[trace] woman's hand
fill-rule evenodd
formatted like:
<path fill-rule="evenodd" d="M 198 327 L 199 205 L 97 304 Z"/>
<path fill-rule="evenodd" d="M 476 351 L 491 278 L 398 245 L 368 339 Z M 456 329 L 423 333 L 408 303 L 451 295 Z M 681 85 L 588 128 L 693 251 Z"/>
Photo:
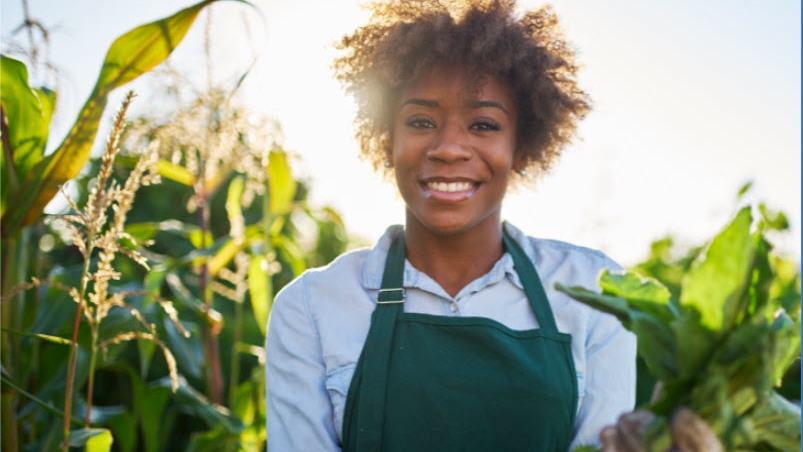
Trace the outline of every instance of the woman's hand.
<path fill-rule="evenodd" d="M 677 410 L 673 415 L 671 425 L 672 448 L 667 452 L 722 452 L 723 448 L 717 437 L 704 421 L 689 408 L 684 407 Z M 643 432 L 654 416 L 651 412 L 644 410 L 636 410 L 621 416 L 616 425 L 606 427 L 600 433 L 600 440 L 602 444 L 601 452 L 645 452 L 643 441 Z"/>

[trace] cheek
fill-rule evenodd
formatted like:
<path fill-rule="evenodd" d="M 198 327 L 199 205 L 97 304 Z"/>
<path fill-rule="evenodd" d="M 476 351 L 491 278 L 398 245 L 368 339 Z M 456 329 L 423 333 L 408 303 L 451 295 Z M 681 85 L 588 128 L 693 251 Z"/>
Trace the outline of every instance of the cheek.
<path fill-rule="evenodd" d="M 498 151 L 494 155 L 494 166 L 499 169 L 503 169 L 509 172 L 515 168 L 516 157 L 515 149 L 511 143 L 505 143 L 500 145 Z"/>

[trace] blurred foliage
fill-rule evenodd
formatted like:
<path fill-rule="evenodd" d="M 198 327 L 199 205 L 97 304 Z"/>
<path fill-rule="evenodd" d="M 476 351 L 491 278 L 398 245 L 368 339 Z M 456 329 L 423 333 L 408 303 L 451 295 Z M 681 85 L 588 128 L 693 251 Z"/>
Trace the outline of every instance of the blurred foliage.
<path fill-rule="evenodd" d="M 637 336 L 642 380 L 649 375 L 649 384 L 657 381 L 655 393 L 638 403 L 652 416 L 644 432 L 644 445 L 647 450 L 683 449 L 672 421 L 680 410 L 692 410 L 717 437 L 726 450 L 800 451 L 800 276 L 797 270 L 789 271 L 788 262 L 774 255 L 765 233 L 787 225 L 774 221 L 779 217 L 760 204 L 741 208 L 730 223 L 702 249 L 683 275 L 673 293 L 657 279 L 636 272 L 603 272 L 599 279 L 600 292 L 578 287 L 555 285 L 557 289 L 592 307 L 614 315 Z M 687 439 L 701 444 L 705 437 L 700 427 L 689 427 Z M 653 260 L 652 267 L 664 270 L 661 274 L 678 274 Z M 779 385 L 786 394 L 776 392 Z"/>
<path fill-rule="evenodd" d="M 123 253 L 115 256 L 108 294 L 126 296 L 124 305 L 111 308 L 96 330 L 83 319 L 69 290 L 82 287 L 85 264 L 93 268 L 103 259 L 102 250 L 85 257 L 57 215 L 38 220 L 46 191 L 69 179 L 74 207 L 86 205 L 92 187 L 97 185 L 101 163 L 89 154 L 108 93 L 131 77 L 111 77 L 113 68 L 126 72 L 119 59 L 148 58 L 147 65 L 133 64 L 135 74 L 145 72 L 159 62 L 149 50 L 148 33 L 168 32 L 178 23 L 186 29 L 209 0 L 124 35 L 112 46 L 95 91 L 78 120 L 95 122 L 78 126 L 53 156 L 65 155 L 79 171 L 67 173 L 56 157 L 44 157 L 47 132 L 56 94 L 46 89 L 28 90 L 24 63 L 3 55 L 3 119 L 20 130 L 22 110 L 42 117 L 38 140 L 3 130 L 3 319 L 2 414 L 3 450 L 38 451 L 66 450 L 60 425 L 64 418 L 65 394 L 72 394 L 69 447 L 90 450 L 148 451 L 182 450 L 201 451 L 263 450 L 265 446 L 264 339 L 273 294 L 307 267 L 325 264 L 347 248 L 344 224 L 335 210 L 308 205 L 309 186 L 294 175 L 295 158 L 283 148 L 279 123 L 261 117 L 239 104 L 237 87 L 195 89 L 179 79 L 161 77 L 155 93 L 159 107 L 129 121 L 110 179 L 110 187 L 123 185 L 145 148 L 160 153 L 157 168 L 163 183 L 139 188 L 126 220 L 122 244 L 146 257 L 145 268 Z M 174 355 L 178 370 L 178 386 L 174 392 L 165 355 L 157 351 L 161 343 Z M 36 182 L 42 193 L 14 194 L 24 176 Z M 74 394 L 67 387 L 71 349 L 75 350 Z M 183 35 L 171 35 L 172 45 L 158 55 L 164 59 Z M 103 345 L 96 363 L 90 364 L 93 344 Z M 87 409 L 90 375 L 94 377 L 92 407 Z M 26 109 L 6 107 L 20 104 L 16 95 L 27 95 Z M 180 326 L 171 321 L 170 305 L 174 307 Z M 24 89 L 8 88 L 12 80 Z"/>
<path fill-rule="evenodd" d="M 670 302 L 677 305 L 682 284 L 691 267 L 705 249 L 705 244 L 679 246 L 676 239 L 670 235 L 654 241 L 651 245 L 647 258 L 628 269 L 638 274 L 656 279 L 669 289 L 671 295 Z M 801 291 L 801 275 L 799 263 L 795 262 L 789 258 L 777 253 L 770 253 L 769 258 L 774 274 L 769 293 L 770 298 L 777 301 L 789 312 L 796 312 L 800 310 Z M 765 202 L 757 202 L 755 209 L 768 234 L 781 234 L 789 232 L 789 223 L 785 212 L 772 210 Z M 800 355 L 785 373 L 778 392 L 788 400 L 801 401 L 801 364 Z M 637 359 L 637 406 L 645 406 L 650 400 L 656 380 L 649 372 L 642 358 Z M 738 204 L 752 189 L 752 183 L 747 183 L 738 190 L 736 200 Z"/>

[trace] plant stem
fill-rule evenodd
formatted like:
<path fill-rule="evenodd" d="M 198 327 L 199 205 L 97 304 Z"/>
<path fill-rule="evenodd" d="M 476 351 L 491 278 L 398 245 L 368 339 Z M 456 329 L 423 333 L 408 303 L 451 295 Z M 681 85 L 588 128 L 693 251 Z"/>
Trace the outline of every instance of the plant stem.
<path fill-rule="evenodd" d="M 232 354 L 230 366 L 229 385 L 229 400 L 228 404 L 229 408 L 233 408 L 235 403 L 235 397 L 239 379 L 239 372 L 240 368 L 239 361 L 239 353 L 237 345 L 240 343 L 242 335 L 243 311 L 243 306 L 244 300 L 235 300 L 235 308 L 234 331 L 232 341 Z"/>
<path fill-rule="evenodd" d="M 0 414 L 2 421 L 2 450 L 18 450 L 17 424 L 16 411 L 16 390 L 5 385 L 3 390 L 0 394 Z M 11 281 L 9 277 L 12 259 L 16 253 L 20 234 L 14 237 L 3 237 L 2 244 L 2 261 L 0 265 L 0 281 L 2 285 L 0 289 L 3 295 L 7 294 L 16 281 Z M 10 335 L 4 332 L 0 336 L 0 354 L 5 371 L 13 375 L 14 365 L 12 358 Z M 10 327 L 12 318 L 14 318 L 13 311 L 14 301 L 9 299 L 3 299 L 0 309 L 0 319 L 4 328 Z"/>
<path fill-rule="evenodd" d="M 216 403 L 223 404 L 222 376 L 216 332 L 217 327 L 213 328 L 211 316 L 209 314 L 212 308 L 212 299 L 209 288 L 209 271 L 208 266 L 205 262 L 201 264 L 199 290 L 203 301 L 206 317 L 204 324 L 204 353 L 206 360 L 206 373 L 209 397 Z M 199 193 L 198 211 L 201 230 L 201 249 L 205 251 L 208 247 L 206 239 L 209 228 L 209 214 L 207 193 Z"/>
<path fill-rule="evenodd" d="M 78 346 L 77 341 L 81 317 L 86 304 L 85 299 L 86 290 L 90 266 L 91 256 L 93 250 L 91 246 L 86 250 L 86 254 L 82 274 L 80 295 L 73 326 L 73 335 L 71 340 L 70 347 L 68 370 L 66 385 L 65 396 L 63 432 L 64 436 L 62 446 L 63 452 L 68 452 L 69 448 L 69 443 L 70 424 L 72 409 L 72 400 L 74 389 L 74 381 L 77 362 L 77 352 Z M 92 231 L 86 243 L 92 244 L 94 239 Z"/>
<path fill-rule="evenodd" d="M 85 418 L 85 427 L 89 429 L 90 425 L 91 412 L 93 400 L 94 376 L 94 372 L 96 364 L 97 351 L 98 333 L 100 319 L 96 319 L 97 324 L 93 325 L 90 324 L 91 334 L 91 354 L 88 375 L 87 398 L 87 402 Z"/>
<path fill-rule="evenodd" d="M 22 0 L 24 16 L 25 20 L 24 24 L 28 35 L 30 45 L 31 55 L 31 65 L 34 70 L 38 67 L 38 49 L 35 43 L 33 33 L 34 22 L 31 18 L 29 11 L 28 2 L 27 0 Z"/>

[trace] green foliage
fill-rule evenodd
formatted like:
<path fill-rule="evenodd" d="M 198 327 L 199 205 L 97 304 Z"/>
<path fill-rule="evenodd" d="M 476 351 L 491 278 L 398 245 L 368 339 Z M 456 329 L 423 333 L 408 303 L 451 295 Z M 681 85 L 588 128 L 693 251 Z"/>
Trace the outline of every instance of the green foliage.
<path fill-rule="evenodd" d="M 109 295 L 126 301 L 109 309 L 101 323 L 88 322 L 71 291 L 87 283 L 82 275 L 105 259 L 103 252 L 87 253 L 69 239 L 69 232 L 61 223 L 36 221 L 58 185 L 77 176 L 78 206 L 93 198 L 89 188 L 102 165 L 88 155 L 110 91 L 162 62 L 179 43 L 201 10 L 215 1 L 202 1 L 169 17 L 139 27 L 118 38 L 110 48 L 95 87 L 68 136 L 52 154 L 44 156 L 56 93 L 43 88 L 29 88 L 25 64 L 8 56 L 2 55 L 3 156 L 2 161 L 3 341 L 2 392 L 3 450 L 39 451 L 66 450 L 58 424 L 66 417 L 77 428 L 69 432 L 69 446 L 90 450 L 151 451 L 176 450 L 261 450 L 265 441 L 263 346 L 270 306 L 275 292 L 310 264 L 323 265 L 346 248 L 346 235 L 341 219 L 331 208 L 313 208 L 306 203 L 307 186 L 293 176 L 292 159 L 276 140 L 278 124 L 249 124 L 242 119 L 255 116 L 236 105 L 234 93 L 218 89 L 198 95 L 189 105 L 176 104 L 167 125 L 155 118 L 139 117 L 131 125 L 130 157 L 118 157 L 110 185 L 121 187 L 135 166 L 142 148 L 160 150 L 159 141 L 174 143 L 186 153 L 178 160 L 165 153 L 155 166 L 165 182 L 139 190 L 120 234 L 121 253 L 114 261 Z M 179 376 L 175 393 L 169 376 L 170 356 L 175 356 Z M 219 145 L 212 149 L 190 139 L 203 134 Z M 142 252 L 149 266 L 144 268 L 131 258 Z M 71 367 L 68 350 L 75 350 L 75 365 Z M 86 163 L 91 168 L 85 177 L 78 174 Z M 75 404 L 65 404 L 65 393 L 74 397 Z M 198 129 L 181 131 L 180 126 L 190 124 Z M 162 137 L 155 131 L 167 128 L 170 133 Z M 73 367 L 73 385 L 65 384 Z M 68 416 L 56 407 L 69 406 Z M 136 244 L 151 241 L 145 250 Z"/>
<path fill-rule="evenodd" d="M 112 436 L 110 431 L 106 429 L 98 429 L 84 428 L 86 429 L 75 430 L 70 433 L 69 442 L 70 447 L 84 447 L 86 452 L 101 452 L 110 450 L 113 442 Z"/>
<path fill-rule="evenodd" d="M 55 104 L 55 94 L 43 88 L 37 89 L 27 88 L 27 72 L 17 60 L 3 56 L 2 61 L 4 86 L 2 97 L 3 110 L 9 125 L 8 148 L 3 142 L 4 176 L 11 175 L 10 181 L 2 187 L 2 228 L 4 236 L 15 236 L 20 228 L 36 221 L 63 183 L 77 176 L 88 159 L 108 97 L 111 91 L 129 82 L 164 61 L 181 41 L 202 9 L 218 0 L 206 0 L 184 9 L 171 16 L 135 28 L 116 39 L 109 49 L 92 92 L 82 108 L 71 130 L 55 151 L 45 157 L 44 153 L 50 120 Z"/>
<path fill-rule="evenodd" d="M 669 276 L 666 287 L 655 279 L 628 272 L 621 274 L 603 273 L 600 277 L 601 294 L 578 287 L 557 287 L 579 301 L 614 315 L 638 337 L 638 353 L 651 377 L 662 383 L 661 392 L 646 406 L 658 416 L 648 429 L 646 440 L 651 450 L 664 450 L 670 445 L 668 420 L 677 408 L 688 405 L 715 430 L 727 451 L 758 447 L 762 450 L 800 450 L 800 409 L 773 390 L 800 356 L 800 275 L 772 253 L 764 232 L 783 225 L 775 215 L 769 218 L 767 208 L 757 209 L 762 216 L 755 222 L 749 207 L 741 209 L 732 221 L 704 249 L 693 249 L 694 258 L 687 256 L 670 265 L 663 259 L 666 241 L 654 244 L 652 257 L 636 268 L 652 270 L 656 278 Z M 799 387 L 794 400 L 799 400 Z"/>

